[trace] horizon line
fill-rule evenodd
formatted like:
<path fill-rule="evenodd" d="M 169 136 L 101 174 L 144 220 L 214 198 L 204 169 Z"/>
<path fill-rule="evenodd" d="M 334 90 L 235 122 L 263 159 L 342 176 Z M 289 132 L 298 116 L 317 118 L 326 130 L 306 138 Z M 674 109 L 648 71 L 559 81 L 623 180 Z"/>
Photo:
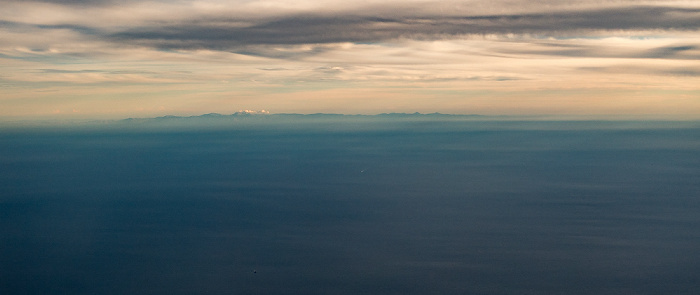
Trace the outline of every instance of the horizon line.
<path fill-rule="evenodd" d="M 276 113 L 263 110 L 258 111 L 243 110 L 228 114 L 214 112 L 195 115 L 167 115 L 151 117 L 135 117 L 99 119 L 93 118 L 34 118 L 16 119 L 0 118 L 0 127 L 16 127 L 29 126 L 41 127 L 58 126 L 108 124 L 122 123 L 132 121 L 146 122 L 167 119 L 178 119 L 182 120 L 193 119 L 203 119 L 248 118 L 254 117 L 258 118 L 282 116 L 296 116 L 300 119 L 312 119 L 319 116 L 328 116 L 350 118 L 383 118 L 388 120 L 392 119 L 421 118 L 426 119 L 439 117 L 457 119 L 471 119 L 471 121 L 529 121 L 574 122 L 578 121 L 623 122 L 640 122 L 644 121 L 655 122 L 700 122 L 700 118 L 685 118 L 676 116 L 650 115 L 602 115 L 588 114 L 584 115 L 568 114 L 529 114 L 525 115 L 503 114 L 494 115 L 474 114 L 458 114 L 434 112 L 430 113 L 412 112 L 414 113 L 398 112 L 367 114 L 325 113 L 327 112 L 303 113 L 286 112 Z"/>

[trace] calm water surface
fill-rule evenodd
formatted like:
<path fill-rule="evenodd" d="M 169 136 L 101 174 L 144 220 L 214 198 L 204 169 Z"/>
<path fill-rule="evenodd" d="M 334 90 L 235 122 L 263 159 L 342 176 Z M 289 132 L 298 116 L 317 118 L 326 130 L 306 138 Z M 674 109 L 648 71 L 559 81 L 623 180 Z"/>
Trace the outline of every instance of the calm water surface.
<path fill-rule="evenodd" d="M 0 294 L 697 294 L 700 290 L 700 128 L 691 126 L 672 128 L 622 123 L 540 122 L 407 122 L 390 124 L 376 123 L 348 127 L 344 124 L 295 128 L 273 125 L 239 128 L 142 129 L 134 128 L 0 130 Z"/>

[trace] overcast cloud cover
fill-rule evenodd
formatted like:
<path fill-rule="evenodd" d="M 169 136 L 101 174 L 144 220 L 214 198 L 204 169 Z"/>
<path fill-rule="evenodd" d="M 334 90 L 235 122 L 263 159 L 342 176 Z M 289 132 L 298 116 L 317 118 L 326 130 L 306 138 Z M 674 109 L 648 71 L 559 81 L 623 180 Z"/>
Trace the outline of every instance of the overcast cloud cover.
<path fill-rule="evenodd" d="M 105 1 L 0 1 L 0 98 L 0 116 L 7 118 L 27 118 L 53 116 L 113 117 L 148 116 L 167 114 L 229 113 L 242 109 L 266 109 L 278 112 L 380 113 L 388 111 L 505 114 L 610 115 L 654 116 L 669 118 L 700 118 L 700 90 L 697 80 L 700 75 L 700 2 L 694 1 L 358 1 Z"/>

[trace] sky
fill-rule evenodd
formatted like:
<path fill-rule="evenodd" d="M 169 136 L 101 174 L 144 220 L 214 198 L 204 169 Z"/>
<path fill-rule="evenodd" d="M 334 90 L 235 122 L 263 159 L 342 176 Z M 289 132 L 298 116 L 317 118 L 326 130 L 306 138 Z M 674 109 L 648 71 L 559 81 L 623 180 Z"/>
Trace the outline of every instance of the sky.
<path fill-rule="evenodd" d="M 468 1 L 394 0 L 341 1 L 337 0 L 261 1 L 179 0 L 163 1 L 107 0 L 0 0 L 0 119 L 73 118 L 109 119 L 171 115 L 225 114 L 247 109 L 284 113 L 319 113 L 372 114 L 388 112 L 407 112 L 498 115 L 557 115 L 689 119 L 700 118 L 700 1 L 562 0 L 515 1 L 511 0 Z"/>

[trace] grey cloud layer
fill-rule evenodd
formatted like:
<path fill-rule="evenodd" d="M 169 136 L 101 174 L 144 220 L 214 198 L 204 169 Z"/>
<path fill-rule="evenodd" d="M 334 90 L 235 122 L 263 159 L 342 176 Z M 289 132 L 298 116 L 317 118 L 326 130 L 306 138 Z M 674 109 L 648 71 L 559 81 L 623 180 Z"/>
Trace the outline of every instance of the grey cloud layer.
<path fill-rule="evenodd" d="M 202 12 L 194 9 L 190 15 L 174 14 L 167 18 L 160 14 L 158 19 L 140 18 L 110 24 L 109 20 L 97 23 L 90 19 L 81 19 L 74 22 L 66 19 L 56 22 L 34 23 L 22 23 L 18 20 L 0 20 L 0 28 L 15 30 L 32 28 L 42 30 L 69 30 L 93 40 L 164 49 L 206 49 L 232 51 L 246 51 L 248 46 L 257 52 L 259 45 L 292 45 L 337 43 L 341 42 L 370 43 L 396 39 L 439 40 L 465 35 L 512 34 L 531 34 L 540 36 L 561 37 L 594 35 L 609 31 L 646 31 L 661 30 L 694 31 L 700 29 L 700 9 L 683 7 L 626 5 L 610 6 L 600 6 L 596 9 L 571 6 L 557 6 L 556 10 L 550 11 L 544 8 L 555 2 L 535 1 L 531 5 L 542 13 L 524 13 L 523 5 L 496 1 L 494 5 L 480 2 L 464 2 L 461 8 L 440 13 L 429 5 L 388 3 L 384 5 L 331 11 L 327 9 L 311 9 L 305 12 L 269 14 L 259 13 L 246 13 L 229 10 Z M 80 0 L 62 1 L 44 0 L 40 2 L 61 3 L 68 6 L 93 7 L 107 5 L 117 13 L 121 10 L 116 0 Z M 501 7 L 511 12 L 500 14 L 484 13 L 483 5 Z M 473 11 L 464 8 L 468 4 L 480 4 L 481 10 L 476 7 Z M 189 1 L 168 1 L 179 8 Z M 235 1 L 226 5 L 234 7 Z M 126 0 L 124 5 L 135 2 Z"/>
<path fill-rule="evenodd" d="M 575 57 L 617 57 L 679 59 L 700 59 L 700 45 L 694 40 L 690 40 L 640 49 L 607 47 L 578 42 L 546 41 L 546 36 L 558 39 L 607 36 L 618 34 L 666 34 L 670 32 L 697 32 L 700 28 L 700 8 L 631 5 L 592 9 L 570 6 L 563 10 L 533 13 L 476 14 L 457 9 L 440 15 L 422 4 L 388 4 L 361 9 L 317 10 L 304 13 L 285 13 L 273 15 L 226 10 L 203 13 L 200 9 L 188 14 L 157 15 L 156 19 L 141 15 L 128 22 L 124 20 L 97 22 L 79 19 L 72 23 L 68 17 L 59 21 L 38 23 L 0 20 L 0 29 L 13 34 L 4 40 L 0 37 L 0 44 L 20 45 L 34 52 L 42 52 L 60 45 L 66 45 L 54 51 L 64 55 L 97 54 L 104 48 L 118 44 L 119 48 L 132 46 L 160 49 L 202 49 L 233 52 L 241 54 L 286 59 L 297 59 L 321 54 L 337 49 L 338 43 L 378 43 L 397 40 L 446 40 L 468 36 L 515 34 L 534 46 L 515 48 L 491 48 L 491 53 L 513 55 L 520 54 Z M 112 0 L 94 1 L 69 1 L 69 4 L 110 5 Z M 88 53 L 81 51 L 90 41 L 92 51 Z M 46 42 L 33 38 L 28 36 L 46 36 Z M 537 2 L 532 5 L 543 11 L 543 3 Z M 7 51 L 10 55 L 19 53 Z"/>
<path fill-rule="evenodd" d="M 281 44 L 285 45 L 348 42 L 378 42 L 397 38 L 420 39 L 440 39 L 459 35 L 480 34 L 533 34 L 553 36 L 561 36 L 584 35 L 607 30 L 696 30 L 700 28 L 700 9 L 657 7 L 633 7 L 611 9 L 516 15 L 494 15 L 455 17 L 427 16 L 385 17 L 342 15 L 338 16 L 310 15 L 301 15 L 285 17 L 242 27 L 237 19 L 205 19 L 158 25 L 131 28 L 106 36 L 112 40 L 161 48 L 190 49 L 198 48 L 217 49 L 228 49 L 246 45 L 258 45 Z"/>
<path fill-rule="evenodd" d="M 554 42 L 543 41 L 541 42 L 532 42 L 539 47 L 535 49 L 521 49 L 514 51 L 505 49 L 500 51 L 501 53 L 522 54 L 550 56 L 575 57 L 597 57 L 620 58 L 653 58 L 685 60 L 700 60 L 700 45 L 661 46 L 654 48 L 644 48 L 640 49 L 636 48 L 619 48 L 609 47 L 605 48 L 596 46 L 581 44 L 562 44 Z"/>
<path fill-rule="evenodd" d="M 82 7 L 89 6 L 115 6 L 122 5 L 126 3 L 134 3 L 139 1 L 133 0 L 36 0 L 32 1 L 20 0 L 2 0 L 0 3 L 5 2 L 11 3 L 13 2 L 17 3 L 18 2 L 32 3 L 30 2 L 39 3 L 48 3 L 61 5 L 72 6 L 78 6 Z M 165 2 L 164 0 L 159 2 Z"/>

